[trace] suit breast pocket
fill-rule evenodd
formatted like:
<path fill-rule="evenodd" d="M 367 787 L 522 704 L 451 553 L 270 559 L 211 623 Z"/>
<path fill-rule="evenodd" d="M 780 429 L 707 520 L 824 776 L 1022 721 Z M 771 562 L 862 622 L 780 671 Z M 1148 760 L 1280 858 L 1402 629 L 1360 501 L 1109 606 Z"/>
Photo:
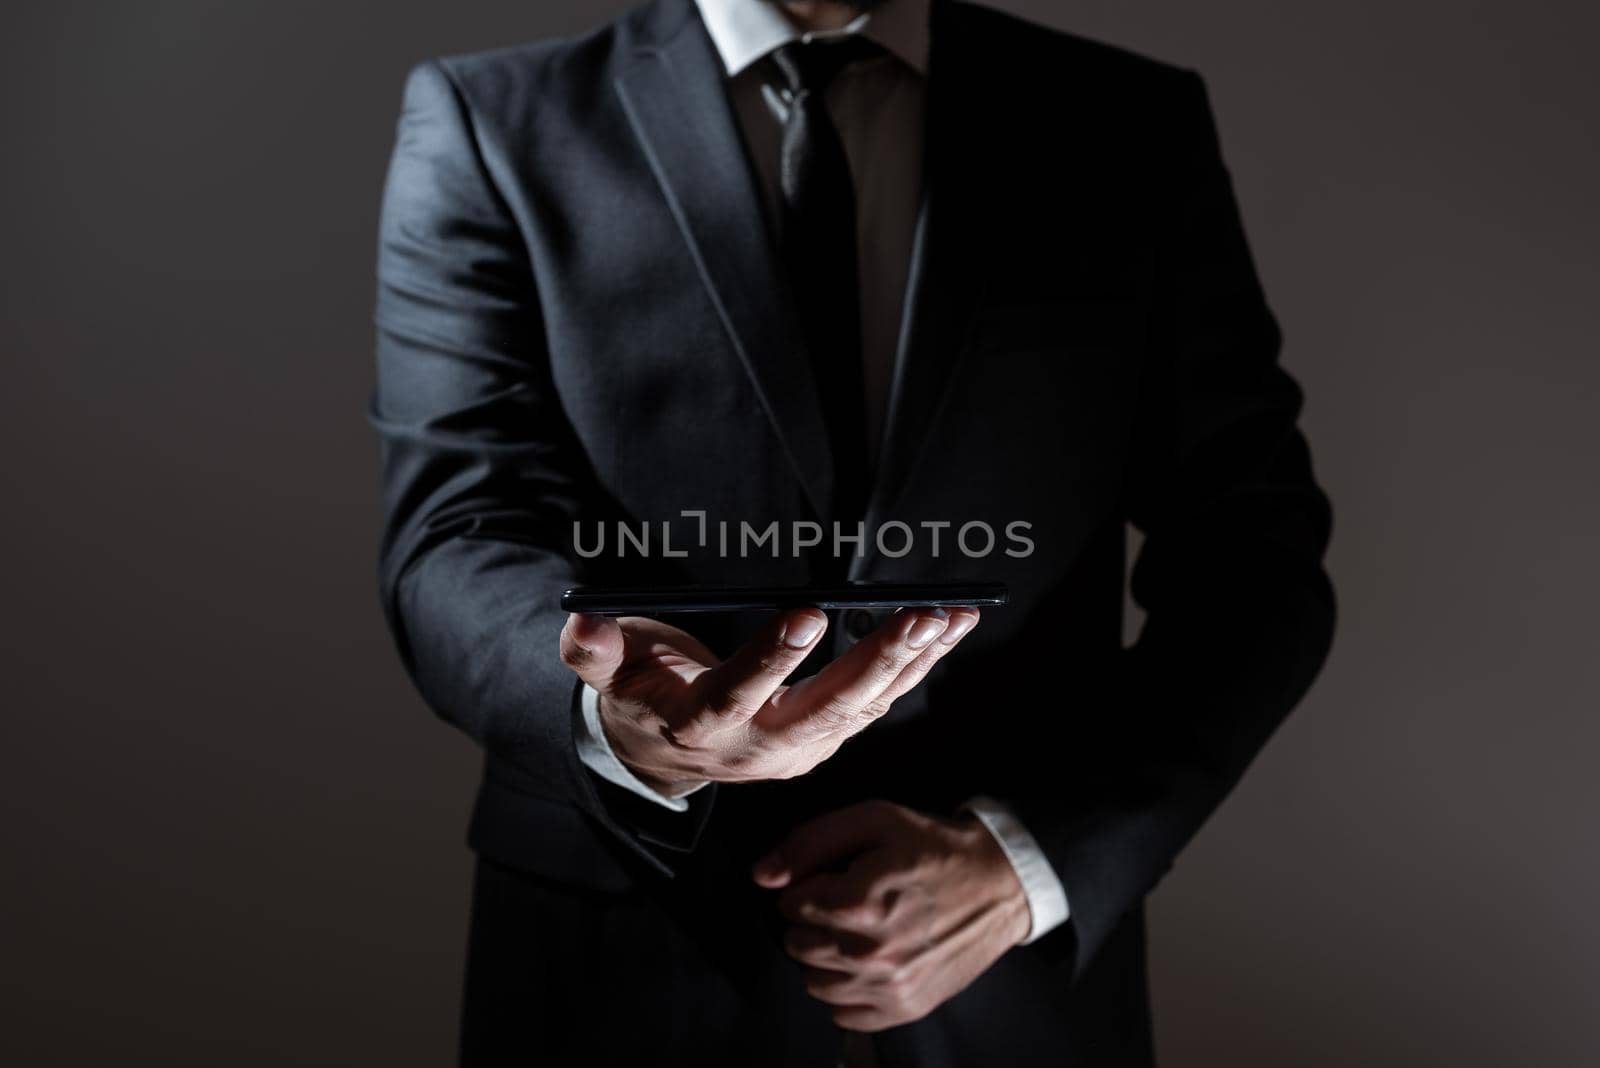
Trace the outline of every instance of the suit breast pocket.
<path fill-rule="evenodd" d="M 1137 403 L 1145 330 L 1140 303 L 1130 300 L 1091 299 L 983 307 L 973 319 L 960 376 L 951 392 L 949 427 L 980 436 L 985 445 L 1018 462 L 1058 461 L 1084 470 L 1116 467 Z"/>
<path fill-rule="evenodd" d="M 1016 519 L 1031 522 L 1039 543 L 1065 561 L 1120 497 L 1140 397 L 1145 329 L 1137 302 L 1098 300 L 984 306 L 973 316 L 926 456 L 904 496 L 926 515 L 984 519 L 999 529 Z"/>

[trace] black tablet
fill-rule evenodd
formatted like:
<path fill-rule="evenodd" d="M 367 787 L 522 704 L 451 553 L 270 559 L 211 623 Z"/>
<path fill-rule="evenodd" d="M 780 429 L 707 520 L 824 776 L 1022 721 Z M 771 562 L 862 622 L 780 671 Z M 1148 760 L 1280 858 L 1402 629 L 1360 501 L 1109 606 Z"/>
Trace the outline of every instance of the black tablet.
<path fill-rule="evenodd" d="M 565 590 L 560 603 L 565 611 L 610 616 L 673 613 L 773 610 L 809 606 L 820 608 L 993 607 L 1008 604 L 1008 588 L 1002 583 L 859 583 L 834 586 L 800 587 L 686 587 L 618 588 L 581 587 Z"/>

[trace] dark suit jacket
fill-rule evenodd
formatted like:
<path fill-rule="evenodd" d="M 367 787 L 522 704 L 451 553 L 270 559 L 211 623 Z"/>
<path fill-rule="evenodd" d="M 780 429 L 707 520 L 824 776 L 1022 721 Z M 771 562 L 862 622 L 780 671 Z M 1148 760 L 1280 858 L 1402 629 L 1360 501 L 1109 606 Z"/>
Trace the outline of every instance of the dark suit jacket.
<path fill-rule="evenodd" d="M 925 539 L 901 560 L 868 552 L 853 578 L 1002 580 L 1013 594 L 917 691 L 813 774 L 791 782 L 704 789 L 683 816 L 641 803 L 586 772 L 572 742 L 576 681 L 557 656 L 564 586 L 625 581 L 805 583 L 809 561 L 695 551 L 691 508 L 728 521 L 827 520 L 833 458 L 770 233 L 709 40 L 689 0 L 659 0 L 583 37 L 425 63 L 409 79 L 380 225 L 376 423 L 383 439 L 387 517 L 380 570 L 383 601 L 405 663 L 430 706 L 481 742 L 488 758 L 469 839 L 482 858 L 467 1013 L 469 1052 L 516 1039 L 554 1053 L 643 1051 L 697 1063 L 828 1063 L 837 1036 L 766 932 L 768 910 L 743 866 L 797 820 L 860 798 L 881 797 L 940 812 L 981 791 L 1008 800 L 1041 843 L 1069 893 L 1071 922 L 1016 951 L 926 1021 L 882 1035 L 880 1053 L 893 1064 L 1139 1064 L 1149 1059 L 1140 903 L 1311 682 L 1330 644 L 1334 600 L 1320 564 L 1331 521 L 1296 423 L 1301 393 L 1277 363 L 1279 336 L 1252 268 L 1201 80 L 1194 74 L 952 0 L 934 3 L 924 199 L 900 362 L 868 521 L 1031 522 L 1032 556 L 972 559 Z M 572 524 L 617 520 L 674 522 L 686 559 L 577 558 Z M 1133 648 L 1121 645 L 1126 523 L 1145 534 L 1132 582 L 1149 620 Z M 737 616 L 695 626 L 714 649 L 731 650 L 753 623 Z"/>

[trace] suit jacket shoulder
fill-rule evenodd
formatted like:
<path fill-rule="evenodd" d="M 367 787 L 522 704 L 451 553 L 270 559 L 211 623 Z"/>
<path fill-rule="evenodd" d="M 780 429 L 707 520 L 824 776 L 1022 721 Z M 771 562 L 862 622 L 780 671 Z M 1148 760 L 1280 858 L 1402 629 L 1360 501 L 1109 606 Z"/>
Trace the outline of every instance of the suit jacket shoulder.
<path fill-rule="evenodd" d="M 1015 15 L 963 0 L 936 1 L 936 7 L 946 7 L 944 19 L 971 62 L 981 65 L 993 80 L 994 86 L 1017 100 L 1034 100 L 1029 110 L 1052 106 L 1061 99 L 1064 89 L 1087 93 L 1097 107 L 1120 113 L 1149 104 L 1172 106 L 1173 99 L 1191 91 L 1197 76 L 1192 70 L 1111 44 L 1032 22 Z"/>
<path fill-rule="evenodd" d="M 692 0 L 654 0 L 590 31 L 571 37 L 542 39 L 478 52 L 446 56 L 421 64 L 443 72 L 475 116 L 498 122 L 514 123 L 520 118 L 531 118 L 550 105 L 580 111 L 596 103 L 598 94 L 610 94 L 612 77 L 631 54 L 666 43 L 697 17 Z"/>

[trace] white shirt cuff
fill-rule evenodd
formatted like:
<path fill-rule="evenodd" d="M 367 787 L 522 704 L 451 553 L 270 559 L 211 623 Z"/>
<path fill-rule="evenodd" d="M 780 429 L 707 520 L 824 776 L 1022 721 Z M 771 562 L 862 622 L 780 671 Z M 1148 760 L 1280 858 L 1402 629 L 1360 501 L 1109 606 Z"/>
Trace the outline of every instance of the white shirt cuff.
<path fill-rule="evenodd" d="M 600 777 L 640 797 L 658 804 L 674 812 L 687 812 L 689 805 L 686 797 L 708 784 L 703 782 L 667 793 L 656 790 L 637 777 L 613 752 L 607 740 L 600 720 L 598 692 L 586 684 L 582 688 L 580 699 L 581 713 L 575 725 L 575 742 L 581 762 Z"/>
<path fill-rule="evenodd" d="M 987 796 L 979 795 L 966 802 L 962 807 L 973 814 L 994 837 L 1011 864 L 1022 886 L 1031 919 L 1030 931 L 1021 944 L 1032 943 L 1065 922 L 1071 914 L 1065 889 L 1038 843 L 1008 806 Z"/>

